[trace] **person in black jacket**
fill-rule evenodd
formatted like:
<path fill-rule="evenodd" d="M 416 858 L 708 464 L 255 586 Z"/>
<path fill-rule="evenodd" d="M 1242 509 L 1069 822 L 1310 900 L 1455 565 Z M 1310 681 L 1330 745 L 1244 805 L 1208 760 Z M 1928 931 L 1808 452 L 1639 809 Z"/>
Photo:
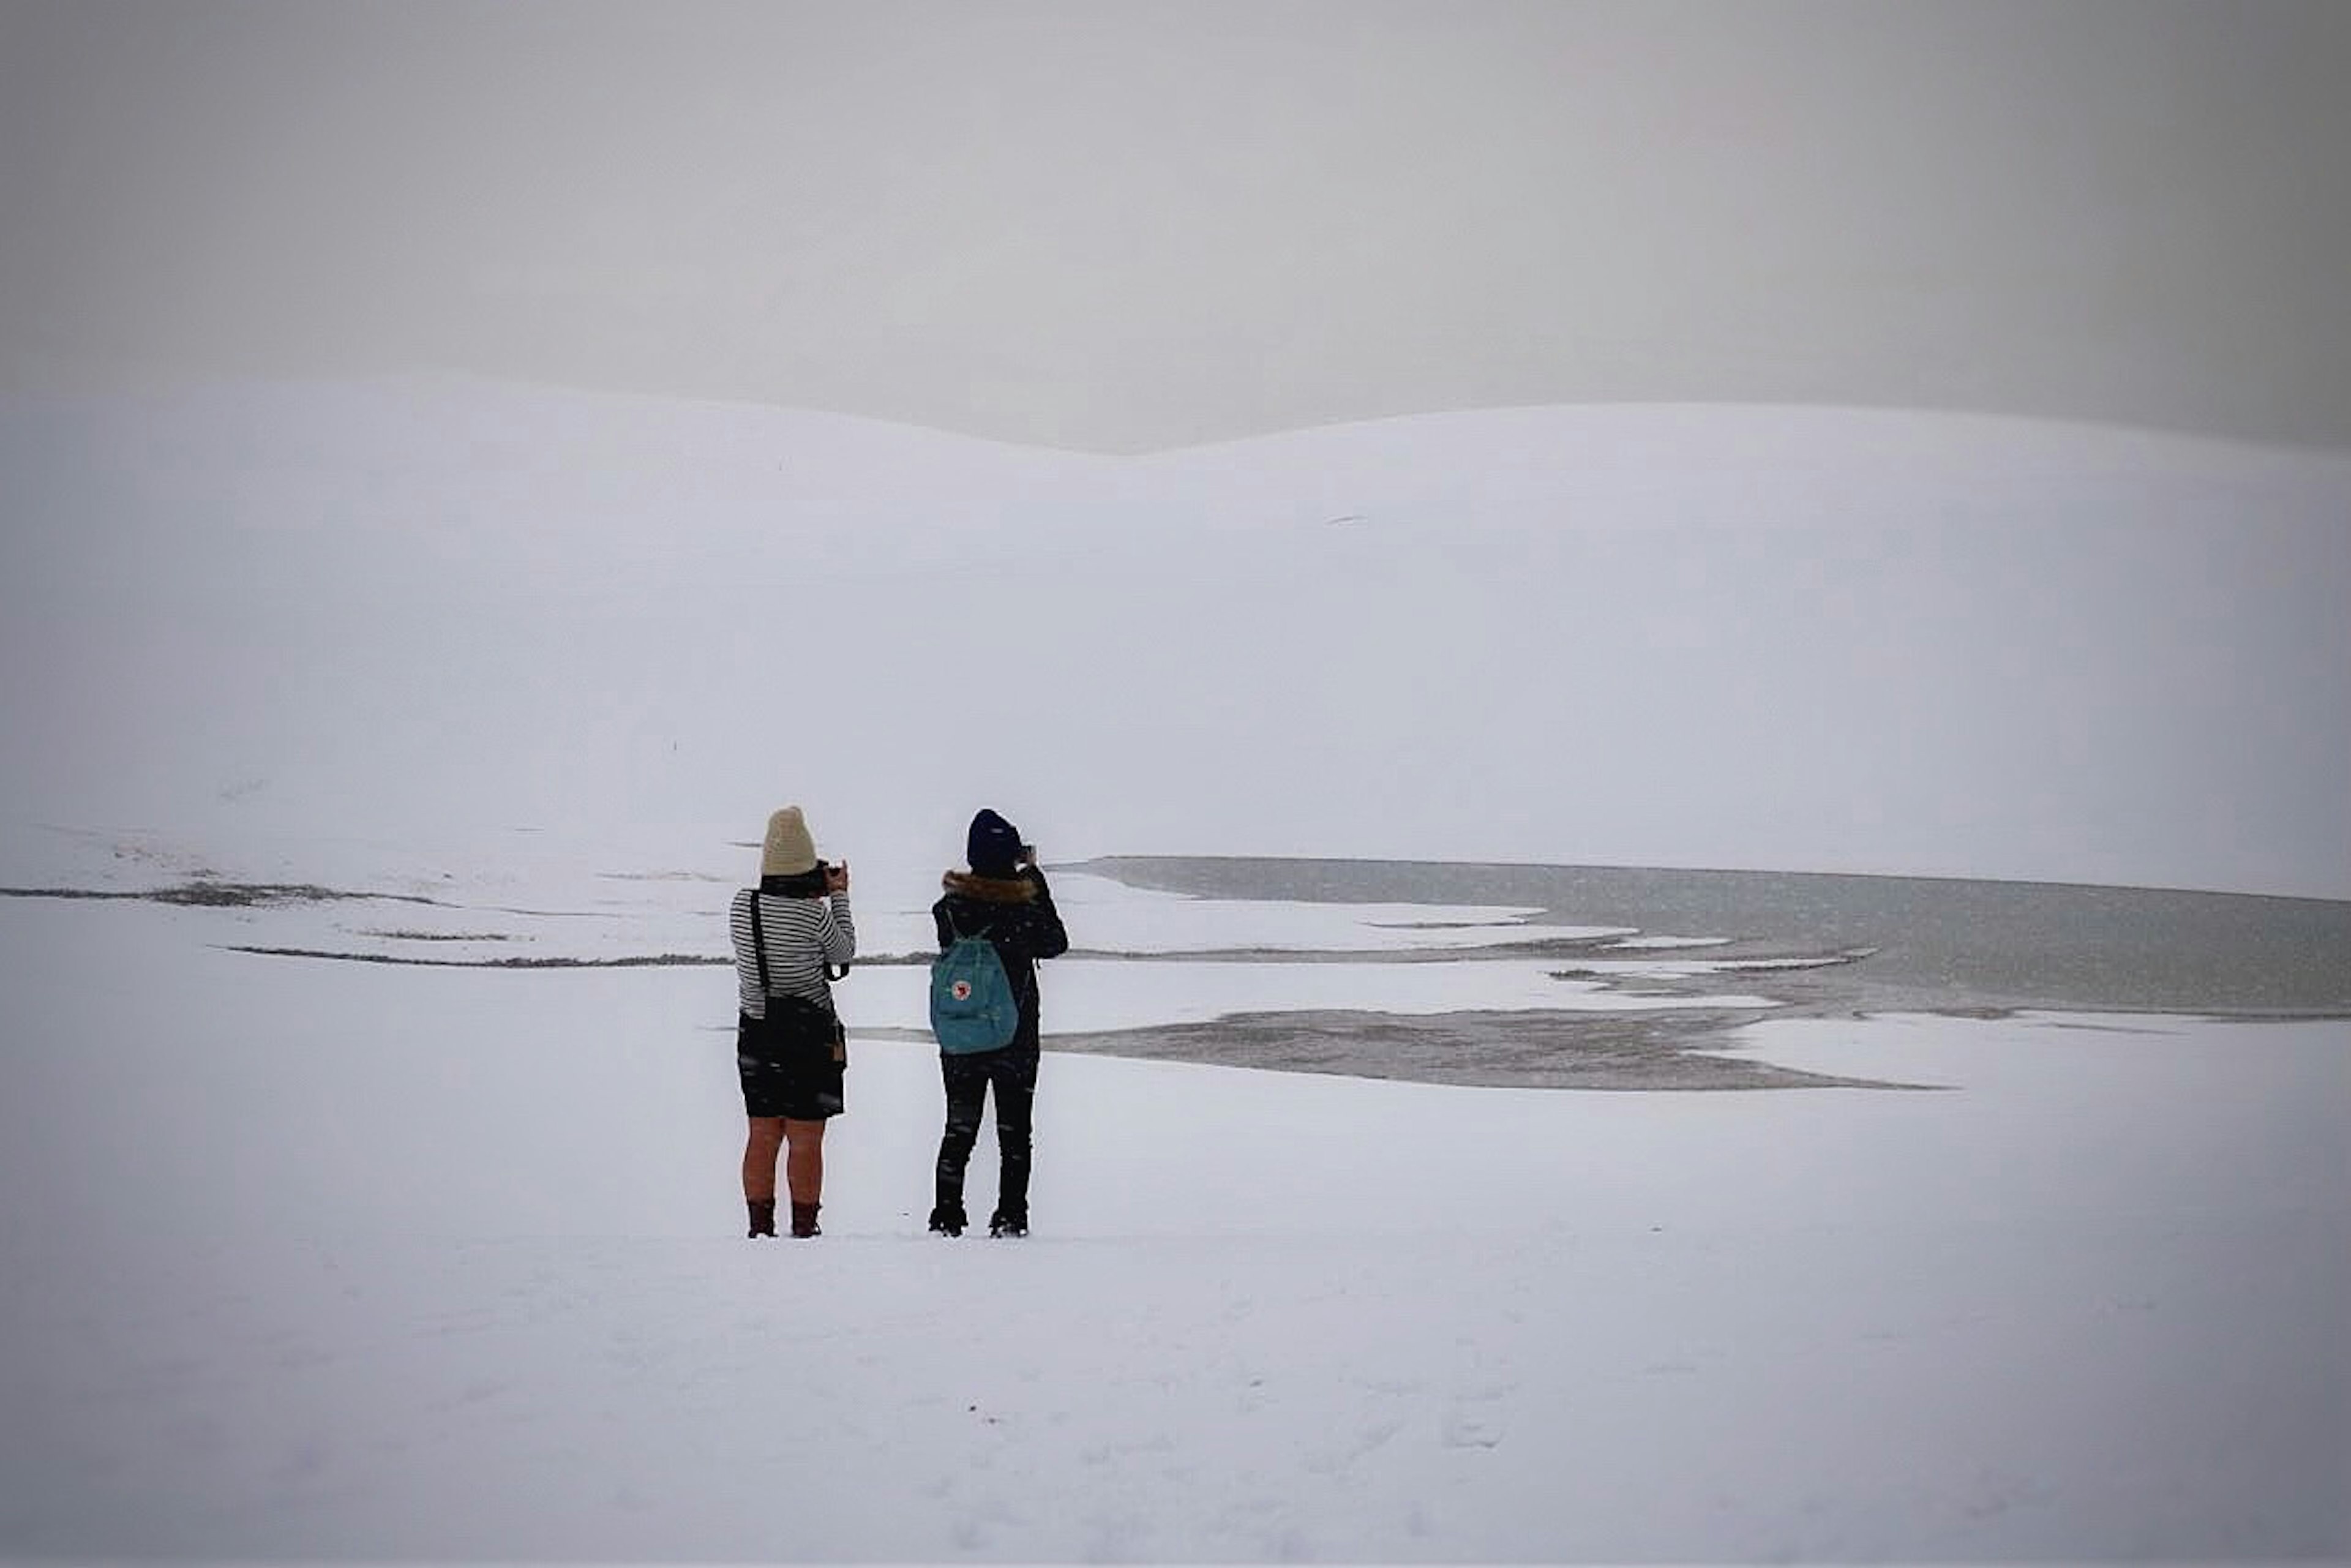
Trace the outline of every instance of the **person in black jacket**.
<path fill-rule="evenodd" d="M 987 1093 L 994 1087 L 1000 1168 L 998 1203 L 989 1226 L 991 1236 L 1027 1235 L 1032 1110 L 1040 1052 L 1037 961 L 1060 956 L 1069 948 L 1067 936 L 1032 846 L 998 813 L 984 808 L 972 819 L 967 836 L 968 872 L 948 871 L 933 913 L 940 951 L 945 952 L 958 935 L 984 935 L 1002 962 L 1019 1007 L 1019 1024 L 1010 1042 L 998 1050 L 970 1054 L 940 1053 L 947 1112 L 935 1168 L 935 1201 L 927 1224 L 932 1232 L 958 1237 L 967 1225 L 964 1198 L 966 1168 L 978 1133 Z"/>

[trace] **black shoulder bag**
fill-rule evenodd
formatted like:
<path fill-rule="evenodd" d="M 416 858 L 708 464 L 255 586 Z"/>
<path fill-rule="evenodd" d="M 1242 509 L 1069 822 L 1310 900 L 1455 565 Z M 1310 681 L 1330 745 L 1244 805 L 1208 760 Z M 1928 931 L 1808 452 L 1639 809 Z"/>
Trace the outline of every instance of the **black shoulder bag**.
<path fill-rule="evenodd" d="M 807 997 L 772 991 L 765 946 L 758 888 L 750 889 L 751 932 L 757 969 L 766 1013 L 765 1029 L 769 1060 L 789 1061 L 793 1051 L 815 1048 L 835 1063 L 845 1064 L 845 1031 L 835 1014 Z M 844 966 L 835 974 L 832 966 L 825 966 L 829 977 L 837 978 L 847 971 Z"/>

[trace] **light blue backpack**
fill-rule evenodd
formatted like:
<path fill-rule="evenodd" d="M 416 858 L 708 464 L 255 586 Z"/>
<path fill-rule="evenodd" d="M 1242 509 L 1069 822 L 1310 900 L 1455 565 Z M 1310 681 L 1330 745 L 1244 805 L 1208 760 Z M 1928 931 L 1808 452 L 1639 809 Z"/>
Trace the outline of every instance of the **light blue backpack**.
<path fill-rule="evenodd" d="M 1019 1027 L 1019 1006 L 999 956 L 983 930 L 969 935 L 956 929 L 950 920 L 951 945 L 932 962 L 929 1003 L 931 1028 L 942 1050 L 949 1054 L 971 1054 L 1000 1049 L 1010 1042 Z"/>

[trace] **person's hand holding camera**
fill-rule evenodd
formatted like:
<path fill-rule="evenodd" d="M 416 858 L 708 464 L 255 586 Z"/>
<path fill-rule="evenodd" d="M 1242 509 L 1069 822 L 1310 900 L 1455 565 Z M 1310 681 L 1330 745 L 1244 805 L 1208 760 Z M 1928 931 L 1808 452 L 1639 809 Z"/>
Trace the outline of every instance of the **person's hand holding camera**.
<path fill-rule="evenodd" d="M 845 862 L 839 864 L 829 864 L 825 867 L 824 877 L 825 889 L 828 894 L 846 894 L 850 888 L 850 870 Z"/>

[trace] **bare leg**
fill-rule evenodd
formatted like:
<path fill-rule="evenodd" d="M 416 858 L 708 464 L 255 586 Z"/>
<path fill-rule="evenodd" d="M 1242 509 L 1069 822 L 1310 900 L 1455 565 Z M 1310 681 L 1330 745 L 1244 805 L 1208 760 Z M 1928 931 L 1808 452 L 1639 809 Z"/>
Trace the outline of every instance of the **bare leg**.
<path fill-rule="evenodd" d="M 796 1205 L 816 1205 L 820 1200 L 823 1170 L 822 1144 L 826 1124 L 825 1120 L 793 1120 L 778 1122 L 779 1134 L 789 1139 L 789 1153 L 786 1158 L 786 1179 L 790 1199 Z M 773 1192 L 771 1173 L 769 1193 Z"/>
<path fill-rule="evenodd" d="M 773 1203 L 776 1194 L 778 1159 L 785 1140 L 787 1124 L 781 1117 L 750 1117 L 742 1166 L 743 1192 L 747 1201 Z"/>

